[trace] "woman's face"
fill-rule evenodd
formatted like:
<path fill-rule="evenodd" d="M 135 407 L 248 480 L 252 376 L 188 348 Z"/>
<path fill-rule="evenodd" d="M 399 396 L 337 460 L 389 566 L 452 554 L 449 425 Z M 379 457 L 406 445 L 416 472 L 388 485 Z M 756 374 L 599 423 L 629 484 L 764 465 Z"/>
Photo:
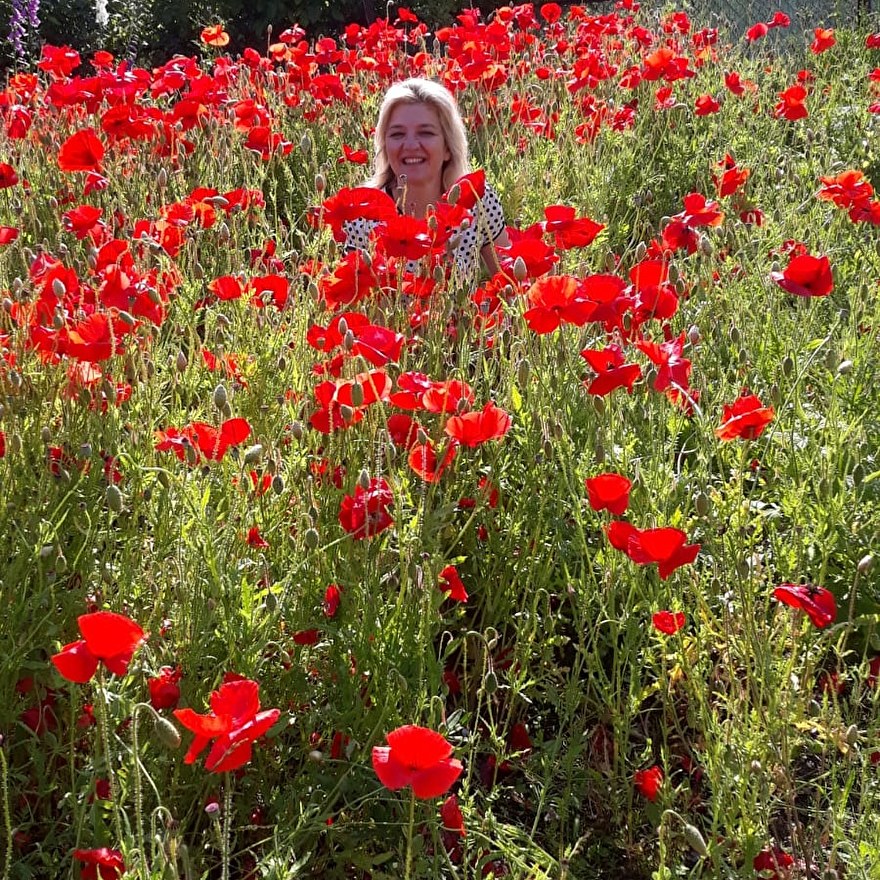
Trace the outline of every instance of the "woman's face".
<path fill-rule="evenodd" d="M 396 177 L 406 176 L 407 186 L 430 186 L 436 184 L 442 190 L 442 175 L 444 163 L 450 159 L 451 155 L 447 147 L 437 111 L 426 103 L 400 103 L 392 111 L 385 135 L 384 144 L 390 166 Z"/>

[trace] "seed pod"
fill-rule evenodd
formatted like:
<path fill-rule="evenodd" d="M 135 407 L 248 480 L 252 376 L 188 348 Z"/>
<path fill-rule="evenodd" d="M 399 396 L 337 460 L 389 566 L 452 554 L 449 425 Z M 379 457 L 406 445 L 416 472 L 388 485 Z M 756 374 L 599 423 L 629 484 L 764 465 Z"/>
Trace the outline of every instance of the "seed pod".
<path fill-rule="evenodd" d="M 320 542 L 320 537 L 318 532 L 313 526 L 304 532 L 304 541 L 305 545 L 308 549 L 313 550 L 317 548 Z"/>
<path fill-rule="evenodd" d="M 225 386 L 221 383 L 215 387 L 212 397 L 214 405 L 219 409 L 224 408 L 228 401 L 228 395 Z"/>
<path fill-rule="evenodd" d="M 249 465 L 256 464 L 261 460 L 263 452 L 263 448 L 261 444 L 254 444 L 246 450 L 244 457 L 244 464 Z"/>
<path fill-rule="evenodd" d="M 168 748 L 175 751 L 181 745 L 181 736 L 175 725 L 168 719 L 156 714 L 154 720 L 154 728 L 159 741 Z"/>

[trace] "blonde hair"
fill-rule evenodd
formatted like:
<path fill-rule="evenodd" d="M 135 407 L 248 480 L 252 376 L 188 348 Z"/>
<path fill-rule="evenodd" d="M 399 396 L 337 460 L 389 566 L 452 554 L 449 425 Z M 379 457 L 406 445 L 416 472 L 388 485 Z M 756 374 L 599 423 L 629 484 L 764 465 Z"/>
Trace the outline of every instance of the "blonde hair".
<path fill-rule="evenodd" d="M 386 92 L 381 105 L 374 135 L 375 154 L 372 176 L 365 185 L 383 189 L 388 188 L 396 180 L 385 150 L 385 138 L 393 111 L 401 104 L 425 104 L 437 112 L 441 129 L 450 157 L 444 164 L 442 175 L 442 186 L 445 191 L 459 178 L 470 171 L 466 130 L 456 100 L 450 91 L 441 84 L 423 78 L 411 78 L 390 86 Z"/>

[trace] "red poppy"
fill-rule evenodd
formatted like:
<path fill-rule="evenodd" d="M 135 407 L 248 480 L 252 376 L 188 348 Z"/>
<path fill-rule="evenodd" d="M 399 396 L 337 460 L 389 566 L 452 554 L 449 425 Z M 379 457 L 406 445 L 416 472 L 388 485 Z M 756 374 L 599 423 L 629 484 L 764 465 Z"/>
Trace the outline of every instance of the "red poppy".
<path fill-rule="evenodd" d="M 462 813 L 458 803 L 456 795 L 451 795 L 444 800 L 440 808 L 440 815 L 443 826 L 445 830 L 458 834 L 463 838 L 467 836 Z"/>
<path fill-rule="evenodd" d="M 782 11 L 776 11 L 774 14 L 772 19 L 767 23 L 769 28 L 782 27 L 787 27 L 791 24 L 790 17 Z"/>
<path fill-rule="evenodd" d="M 702 94 L 697 97 L 695 104 L 695 116 L 703 116 L 711 115 L 720 111 L 720 103 L 710 94 Z"/>
<path fill-rule="evenodd" d="M 393 503 L 393 495 L 390 487 L 384 477 L 370 479 L 366 488 L 358 484 L 353 495 L 347 495 L 343 498 L 338 517 L 343 528 L 357 540 L 374 537 L 394 524 L 389 509 Z"/>
<path fill-rule="evenodd" d="M 826 51 L 836 44 L 836 40 L 834 30 L 830 28 L 826 29 L 821 27 L 814 30 L 814 39 L 810 47 L 811 52 L 817 55 Z"/>
<path fill-rule="evenodd" d="M 438 482 L 442 474 L 455 458 L 457 451 L 457 446 L 455 442 L 448 443 L 442 458 L 438 460 L 434 445 L 429 441 L 423 444 L 417 443 L 411 446 L 408 458 L 409 465 L 422 479 L 429 483 L 434 483 Z"/>
<path fill-rule="evenodd" d="M 343 156 L 337 159 L 337 163 L 348 162 L 353 164 L 364 165 L 369 161 L 369 155 L 366 149 L 354 149 L 347 144 L 343 144 Z"/>
<path fill-rule="evenodd" d="M 397 217 L 397 208 L 393 199 L 382 190 L 370 187 L 342 188 L 335 195 L 327 199 L 322 203 L 319 216 L 323 222 L 331 227 L 335 240 L 341 243 L 345 241 L 346 236 L 342 226 L 346 222 L 359 219 L 382 222 Z"/>
<path fill-rule="evenodd" d="M 258 526 L 253 526 L 247 531 L 246 542 L 250 547 L 258 549 L 267 549 L 271 546 L 263 537 Z"/>
<path fill-rule="evenodd" d="M 223 458 L 229 447 L 242 443 L 250 436 L 251 428 L 246 419 L 234 418 L 223 422 L 219 429 L 203 422 L 194 422 L 180 430 L 173 428 L 156 431 L 157 441 L 154 447 L 159 451 L 172 451 L 182 461 L 187 461 L 187 447 L 195 449 L 195 462 L 201 456 L 209 460 L 219 461 Z"/>
<path fill-rule="evenodd" d="M 372 764 L 381 783 L 392 791 L 411 786 L 414 796 L 420 799 L 430 799 L 445 794 L 463 771 L 461 761 L 451 757 L 453 748 L 440 734 L 427 728 L 413 725 L 405 725 L 387 734 L 388 746 L 377 746 L 372 748 Z"/>
<path fill-rule="evenodd" d="M 631 395 L 634 383 L 641 377 L 641 367 L 637 364 L 625 364 L 623 350 L 620 345 L 613 343 L 600 350 L 584 349 L 579 353 L 598 374 L 587 386 L 587 393 L 598 396 L 604 396 L 619 387 L 625 387 Z"/>
<path fill-rule="evenodd" d="M 698 554 L 701 544 L 687 544 L 686 532 L 670 527 L 662 527 L 642 530 L 634 529 L 627 540 L 626 554 L 637 564 L 642 565 L 657 563 L 659 576 L 665 580 L 679 567 L 693 562 Z"/>
<path fill-rule="evenodd" d="M 762 880 L 781 880 L 789 875 L 789 871 L 779 871 L 794 866 L 794 861 L 793 857 L 781 849 L 774 847 L 762 850 L 753 860 L 753 870 L 758 873 Z"/>
<path fill-rule="evenodd" d="M 103 212 L 101 208 L 89 205 L 82 205 L 63 213 L 62 218 L 62 224 L 64 229 L 69 232 L 73 232 L 78 240 L 82 240 L 100 223 Z"/>
<path fill-rule="evenodd" d="M 717 163 L 719 174 L 712 174 L 719 197 L 723 197 L 731 195 L 736 192 L 743 186 L 750 176 L 750 169 L 739 167 L 731 155 L 727 153 L 724 158 Z"/>
<path fill-rule="evenodd" d="M 749 42 L 753 42 L 765 36 L 768 32 L 769 28 L 768 24 L 761 22 L 757 22 L 746 30 L 746 38 Z"/>
<path fill-rule="evenodd" d="M 682 357 L 685 343 L 685 334 L 683 331 L 679 337 L 659 343 L 643 339 L 636 342 L 636 347 L 645 354 L 658 368 L 652 387 L 655 391 L 664 392 L 672 386 L 686 391 L 689 387 L 689 378 L 692 364 L 689 359 Z"/>
<path fill-rule="evenodd" d="M 803 85 L 797 84 L 779 93 L 780 101 L 774 106 L 774 117 L 779 118 L 784 118 L 790 121 L 795 121 L 809 116 L 805 103 L 807 92 Z"/>
<path fill-rule="evenodd" d="M 52 656 L 51 661 L 65 679 L 77 683 L 89 682 L 101 663 L 113 674 L 124 675 L 135 651 L 147 637 L 139 625 L 125 616 L 107 611 L 100 611 L 78 617 L 78 623 L 83 639 L 64 646 L 59 653 Z"/>
<path fill-rule="evenodd" d="M 420 407 L 432 413 L 441 414 L 459 411 L 461 407 L 468 408 L 474 401 L 474 392 L 467 383 L 459 380 L 453 380 L 433 382 L 429 380 L 427 386 L 420 396 Z M 408 389 L 412 385 L 417 388 L 420 382 L 415 378 L 418 374 L 409 373 L 401 375 L 398 379 L 399 387 Z M 391 402 L 398 406 L 404 406 L 392 395 Z"/>
<path fill-rule="evenodd" d="M 281 714 L 279 709 L 260 711 L 259 686 L 255 680 L 237 679 L 225 682 L 210 697 L 211 712 L 202 716 L 189 708 L 175 710 L 173 714 L 184 727 L 196 735 L 184 759 L 185 764 L 193 764 L 211 741 L 215 740 L 206 759 L 205 766 L 208 771 L 218 773 L 234 770 L 249 762 L 252 757 L 252 744 L 266 733 L 275 723 Z"/>
<path fill-rule="evenodd" d="M 604 473 L 591 478 L 587 478 L 585 482 L 588 493 L 589 504 L 593 510 L 600 511 L 604 509 L 615 515 L 621 515 L 626 511 L 629 501 L 629 493 L 632 486 L 632 481 L 621 475 L 614 473 Z"/>
<path fill-rule="evenodd" d="M 115 880 L 123 875 L 126 869 L 121 851 L 103 847 L 96 849 L 74 849 L 73 858 L 82 863 L 80 876 L 82 880 Z"/>
<path fill-rule="evenodd" d="M 542 231 L 553 234 L 556 248 L 561 250 L 584 247 L 588 246 L 606 226 L 597 223 L 588 217 L 576 218 L 575 208 L 561 205 L 546 206 L 544 210 L 545 221 L 541 223 Z"/>
<path fill-rule="evenodd" d="M 770 276 L 782 289 L 791 294 L 803 297 L 820 297 L 827 296 L 833 289 L 833 277 L 828 256 L 815 257 L 809 254 L 801 254 L 793 257 L 783 272 L 771 272 Z"/>
<path fill-rule="evenodd" d="M 20 234 L 20 230 L 14 227 L 0 225 L 0 245 L 10 244 L 16 240 Z"/>
<path fill-rule="evenodd" d="M 784 583 L 773 590 L 773 596 L 782 603 L 799 609 L 805 612 L 813 624 L 818 628 L 823 628 L 836 619 L 837 610 L 834 595 L 828 590 L 822 587 L 808 584 L 800 584 Z"/>
<path fill-rule="evenodd" d="M 639 793 L 651 802 L 656 802 L 662 785 L 664 780 L 664 775 L 660 767 L 656 766 L 650 768 L 636 771 L 634 775 L 634 784 Z"/>
<path fill-rule="evenodd" d="M 439 574 L 439 587 L 441 591 L 447 594 L 450 599 L 460 602 L 466 602 L 468 599 L 468 594 L 464 585 L 454 565 L 447 565 Z"/>
<path fill-rule="evenodd" d="M 510 415 L 490 401 L 480 411 L 467 413 L 460 416 L 454 416 L 448 419 L 444 428 L 446 434 L 463 445 L 469 447 L 475 447 L 490 440 L 500 439 L 509 431 L 512 421 Z"/>
<path fill-rule="evenodd" d="M 757 396 L 752 394 L 743 394 L 732 404 L 723 406 L 722 422 L 715 432 L 717 437 L 724 441 L 739 439 L 753 440 L 759 437 L 774 418 L 775 414 L 773 407 L 765 407 Z"/>
<path fill-rule="evenodd" d="M 871 199 L 875 193 L 872 185 L 865 177 L 862 171 L 855 169 L 848 169 L 833 176 L 821 176 L 822 187 L 817 195 L 820 199 L 832 201 L 838 208 L 849 209 L 854 205 Z"/>
<path fill-rule="evenodd" d="M 96 135 L 93 129 L 87 128 L 76 132 L 65 140 L 59 151 L 58 158 L 58 163 L 61 170 L 66 172 L 83 171 L 100 171 L 104 153 L 104 145 Z"/>
<path fill-rule="evenodd" d="M 342 588 L 336 584 L 331 584 L 326 587 L 322 603 L 322 610 L 325 616 L 331 619 L 335 617 L 338 611 L 341 601 Z"/>
<path fill-rule="evenodd" d="M 685 626 L 686 618 L 683 612 L 673 612 L 666 610 L 655 612 L 652 616 L 652 624 L 655 630 L 667 635 L 673 635 Z"/>
<path fill-rule="evenodd" d="M 203 43 L 209 46 L 220 48 L 224 47 L 229 44 L 230 40 L 229 34 L 225 30 L 223 24 L 216 24 L 204 28 L 201 32 L 200 37 Z"/>
<path fill-rule="evenodd" d="M 531 308 L 524 312 L 523 316 L 531 330 L 539 335 L 554 332 L 564 321 L 581 327 L 589 320 L 596 305 L 585 297 L 577 278 L 567 275 L 554 275 L 540 278 L 530 288 L 527 295 Z"/>
<path fill-rule="evenodd" d="M 404 258 L 408 260 L 418 260 L 430 254 L 433 247 L 433 237 L 429 231 L 426 220 L 407 215 L 395 215 L 377 226 L 376 232 L 384 247 L 384 252 L 387 256 Z"/>
<path fill-rule="evenodd" d="M 0 189 L 11 187 L 19 182 L 18 176 L 14 168 L 9 163 L 0 162 Z"/>
<path fill-rule="evenodd" d="M 157 710 L 176 708 L 180 698 L 180 688 L 178 683 L 182 677 L 181 666 L 176 667 L 166 666 L 161 667 L 157 675 L 147 680 L 150 697 L 150 702 L 153 708 Z"/>

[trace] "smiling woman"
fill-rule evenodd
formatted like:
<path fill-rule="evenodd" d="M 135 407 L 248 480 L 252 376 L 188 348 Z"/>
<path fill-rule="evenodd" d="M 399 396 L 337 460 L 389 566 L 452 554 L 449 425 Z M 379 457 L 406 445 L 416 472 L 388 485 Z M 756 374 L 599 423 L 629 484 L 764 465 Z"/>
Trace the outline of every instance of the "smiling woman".
<path fill-rule="evenodd" d="M 374 137 L 374 172 L 366 185 L 381 190 L 393 198 L 401 215 L 424 221 L 441 202 L 445 192 L 471 170 L 465 127 L 454 97 L 445 87 L 429 80 L 413 78 L 393 85 L 386 92 L 380 110 Z M 491 273 L 500 269 L 495 247 L 509 244 L 502 206 L 493 188 L 487 185 L 474 206 L 472 218 L 459 228 L 451 253 L 459 270 L 469 274 L 477 269 L 479 258 Z M 379 221 L 357 218 L 343 224 L 346 251 L 366 250 Z"/>

